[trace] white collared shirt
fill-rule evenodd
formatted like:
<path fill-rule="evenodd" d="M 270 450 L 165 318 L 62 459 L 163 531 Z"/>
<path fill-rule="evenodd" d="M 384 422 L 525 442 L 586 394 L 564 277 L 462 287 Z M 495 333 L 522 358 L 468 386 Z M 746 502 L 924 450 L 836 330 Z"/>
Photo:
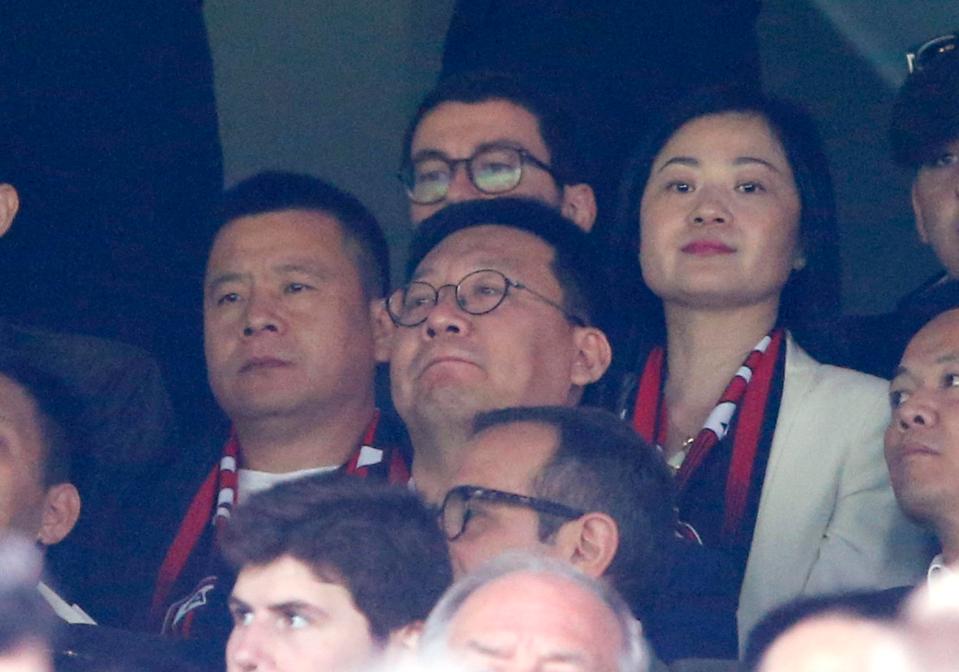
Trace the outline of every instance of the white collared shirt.
<path fill-rule="evenodd" d="M 60 619 L 70 624 L 81 624 L 96 625 L 95 620 L 76 604 L 70 605 L 54 591 L 41 581 L 37 586 L 38 592 L 50 606 Z"/>

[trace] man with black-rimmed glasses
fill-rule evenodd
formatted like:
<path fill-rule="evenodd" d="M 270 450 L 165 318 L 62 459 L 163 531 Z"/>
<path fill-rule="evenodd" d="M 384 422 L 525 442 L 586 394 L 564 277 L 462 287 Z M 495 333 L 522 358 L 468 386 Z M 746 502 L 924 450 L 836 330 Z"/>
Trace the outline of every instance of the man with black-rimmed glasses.
<path fill-rule="evenodd" d="M 508 195 L 535 199 L 555 209 L 588 232 L 596 220 L 596 200 L 572 115 L 556 100 L 530 83 L 506 73 L 481 73 L 455 75 L 443 80 L 425 96 L 405 133 L 400 177 L 410 201 L 410 220 L 415 225 L 450 204 L 470 200 L 495 198 Z"/>
<path fill-rule="evenodd" d="M 735 603 L 721 604 L 711 583 L 718 568 L 707 552 L 675 537 L 674 489 L 672 477 L 659 452 L 614 415 L 600 409 L 548 406 L 506 408 L 478 414 L 472 436 L 464 448 L 464 458 L 441 507 L 441 522 L 449 543 L 454 575 L 461 577 L 508 551 L 538 553 L 567 563 L 588 575 L 608 581 L 630 604 L 658 656 L 665 661 L 694 657 L 719 657 L 724 648 L 735 647 Z"/>
<path fill-rule="evenodd" d="M 430 501 L 440 501 L 461 461 L 476 413 L 497 408 L 527 405 L 577 405 L 585 387 L 599 379 L 610 365 L 611 347 L 600 325 L 608 312 L 605 286 L 587 235 L 552 209 L 532 200 L 503 198 L 450 205 L 420 225 L 412 244 L 407 267 L 407 284 L 391 293 L 386 306 L 395 325 L 390 362 L 393 400 L 408 429 L 415 453 L 412 475 L 417 489 Z"/>

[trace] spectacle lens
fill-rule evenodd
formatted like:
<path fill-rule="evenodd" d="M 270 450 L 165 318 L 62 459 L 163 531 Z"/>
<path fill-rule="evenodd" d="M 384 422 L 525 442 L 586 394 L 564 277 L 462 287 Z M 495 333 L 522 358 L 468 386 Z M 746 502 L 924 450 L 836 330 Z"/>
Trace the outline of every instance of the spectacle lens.
<path fill-rule="evenodd" d="M 500 272 L 490 269 L 483 269 L 468 274 L 454 288 L 455 301 L 460 308 L 469 314 L 480 315 L 491 312 L 502 303 L 509 289 L 509 280 Z M 387 302 L 388 311 L 394 322 L 402 326 L 413 327 L 424 322 L 438 302 L 440 290 L 451 285 L 435 288 L 428 283 L 416 281 L 411 283 L 407 287 L 398 289 L 391 294 Z"/>

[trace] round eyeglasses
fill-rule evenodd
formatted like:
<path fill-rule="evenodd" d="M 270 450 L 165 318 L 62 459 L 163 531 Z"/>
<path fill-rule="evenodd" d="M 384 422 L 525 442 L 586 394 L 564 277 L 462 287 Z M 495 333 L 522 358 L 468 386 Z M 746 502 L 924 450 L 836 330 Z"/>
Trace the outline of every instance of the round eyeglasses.
<path fill-rule="evenodd" d="M 447 287 L 453 287 L 455 301 L 460 309 L 471 315 L 482 315 L 491 312 L 501 305 L 511 289 L 525 290 L 543 302 L 559 310 L 569 321 L 577 326 L 586 326 L 586 322 L 581 318 L 568 312 L 562 305 L 525 285 L 509 278 L 499 271 L 492 269 L 481 269 L 469 273 L 456 284 L 447 284 L 436 287 L 424 281 L 414 281 L 394 291 L 387 299 L 387 311 L 393 322 L 399 326 L 408 327 L 415 327 L 425 322 L 433 308 L 438 304 L 440 291 Z"/>
<path fill-rule="evenodd" d="M 440 518 L 441 526 L 448 540 L 454 541 L 463 535 L 473 514 L 472 502 L 481 501 L 527 507 L 539 513 L 558 517 L 567 520 L 574 520 L 583 516 L 585 512 L 556 502 L 499 490 L 469 485 L 461 485 L 451 489 L 446 495 L 440 510 Z"/>
<path fill-rule="evenodd" d="M 524 165 L 529 164 L 547 172 L 556 179 L 552 168 L 523 149 L 506 145 L 483 146 L 470 157 L 459 159 L 451 159 L 437 152 L 429 153 L 414 159 L 404 166 L 398 176 L 405 187 L 409 200 L 420 205 L 434 204 L 446 198 L 456 167 L 460 164 L 465 164 L 468 177 L 473 185 L 482 193 L 493 195 L 506 193 L 516 188 L 522 180 Z"/>

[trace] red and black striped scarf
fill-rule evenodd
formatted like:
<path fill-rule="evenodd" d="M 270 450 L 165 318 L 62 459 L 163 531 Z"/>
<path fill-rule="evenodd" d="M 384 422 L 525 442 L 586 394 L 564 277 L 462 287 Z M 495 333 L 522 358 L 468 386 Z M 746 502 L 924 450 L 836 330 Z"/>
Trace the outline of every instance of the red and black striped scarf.
<path fill-rule="evenodd" d="M 744 523 L 750 517 L 747 511 L 752 491 L 758 491 L 753 480 L 763 478 L 769 445 L 778 413 L 778 398 L 774 404 L 769 404 L 771 388 L 781 391 L 783 370 L 780 354 L 785 334 L 782 329 L 774 329 L 757 344 L 727 386 L 703 427 L 695 437 L 685 459 L 675 475 L 680 502 L 713 450 L 725 437 L 735 423 L 735 430 L 723 496 L 723 517 L 719 537 L 725 543 L 733 543 L 744 535 L 751 538 L 751 530 L 744 530 Z M 639 383 L 633 416 L 634 429 L 646 440 L 663 446 L 666 439 L 668 412 L 663 398 L 665 362 L 665 352 L 661 346 L 649 352 Z M 763 455 L 762 469 L 757 469 L 757 457 Z M 768 417 L 771 408 L 773 417 Z"/>
<path fill-rule="evenodd" d="M 228 523 L 236 503 L 238 484 L 238 469 L 241 450 L 235 431 L 231 430 L 230 436 L 224 447 L 221 459 L 212 468 L 194 497 L 159 570 L 151 605 L 151 622 L 157 624 L 166 622 L 164 631 L 171 625 L 176 632 L 189 635 L 189 619 L 171 619 L 167 613 L 169 601 L 187 566 L 198 561 L 194 556 L 204 537 L 212 531 L 214 548 L 220 534 Z M 380 414 L 377 409 L 363 435 L 361 442 L 340 469 L 344 474 L 364 478 L 371 476 L 380 477 L 392 484 L 406 485 L 410 478 L 410 472 L 402 450 L 397 446 L 385 445 L 378 435 Z M 362 457 L 364 466 L 358 466 Z"/>

